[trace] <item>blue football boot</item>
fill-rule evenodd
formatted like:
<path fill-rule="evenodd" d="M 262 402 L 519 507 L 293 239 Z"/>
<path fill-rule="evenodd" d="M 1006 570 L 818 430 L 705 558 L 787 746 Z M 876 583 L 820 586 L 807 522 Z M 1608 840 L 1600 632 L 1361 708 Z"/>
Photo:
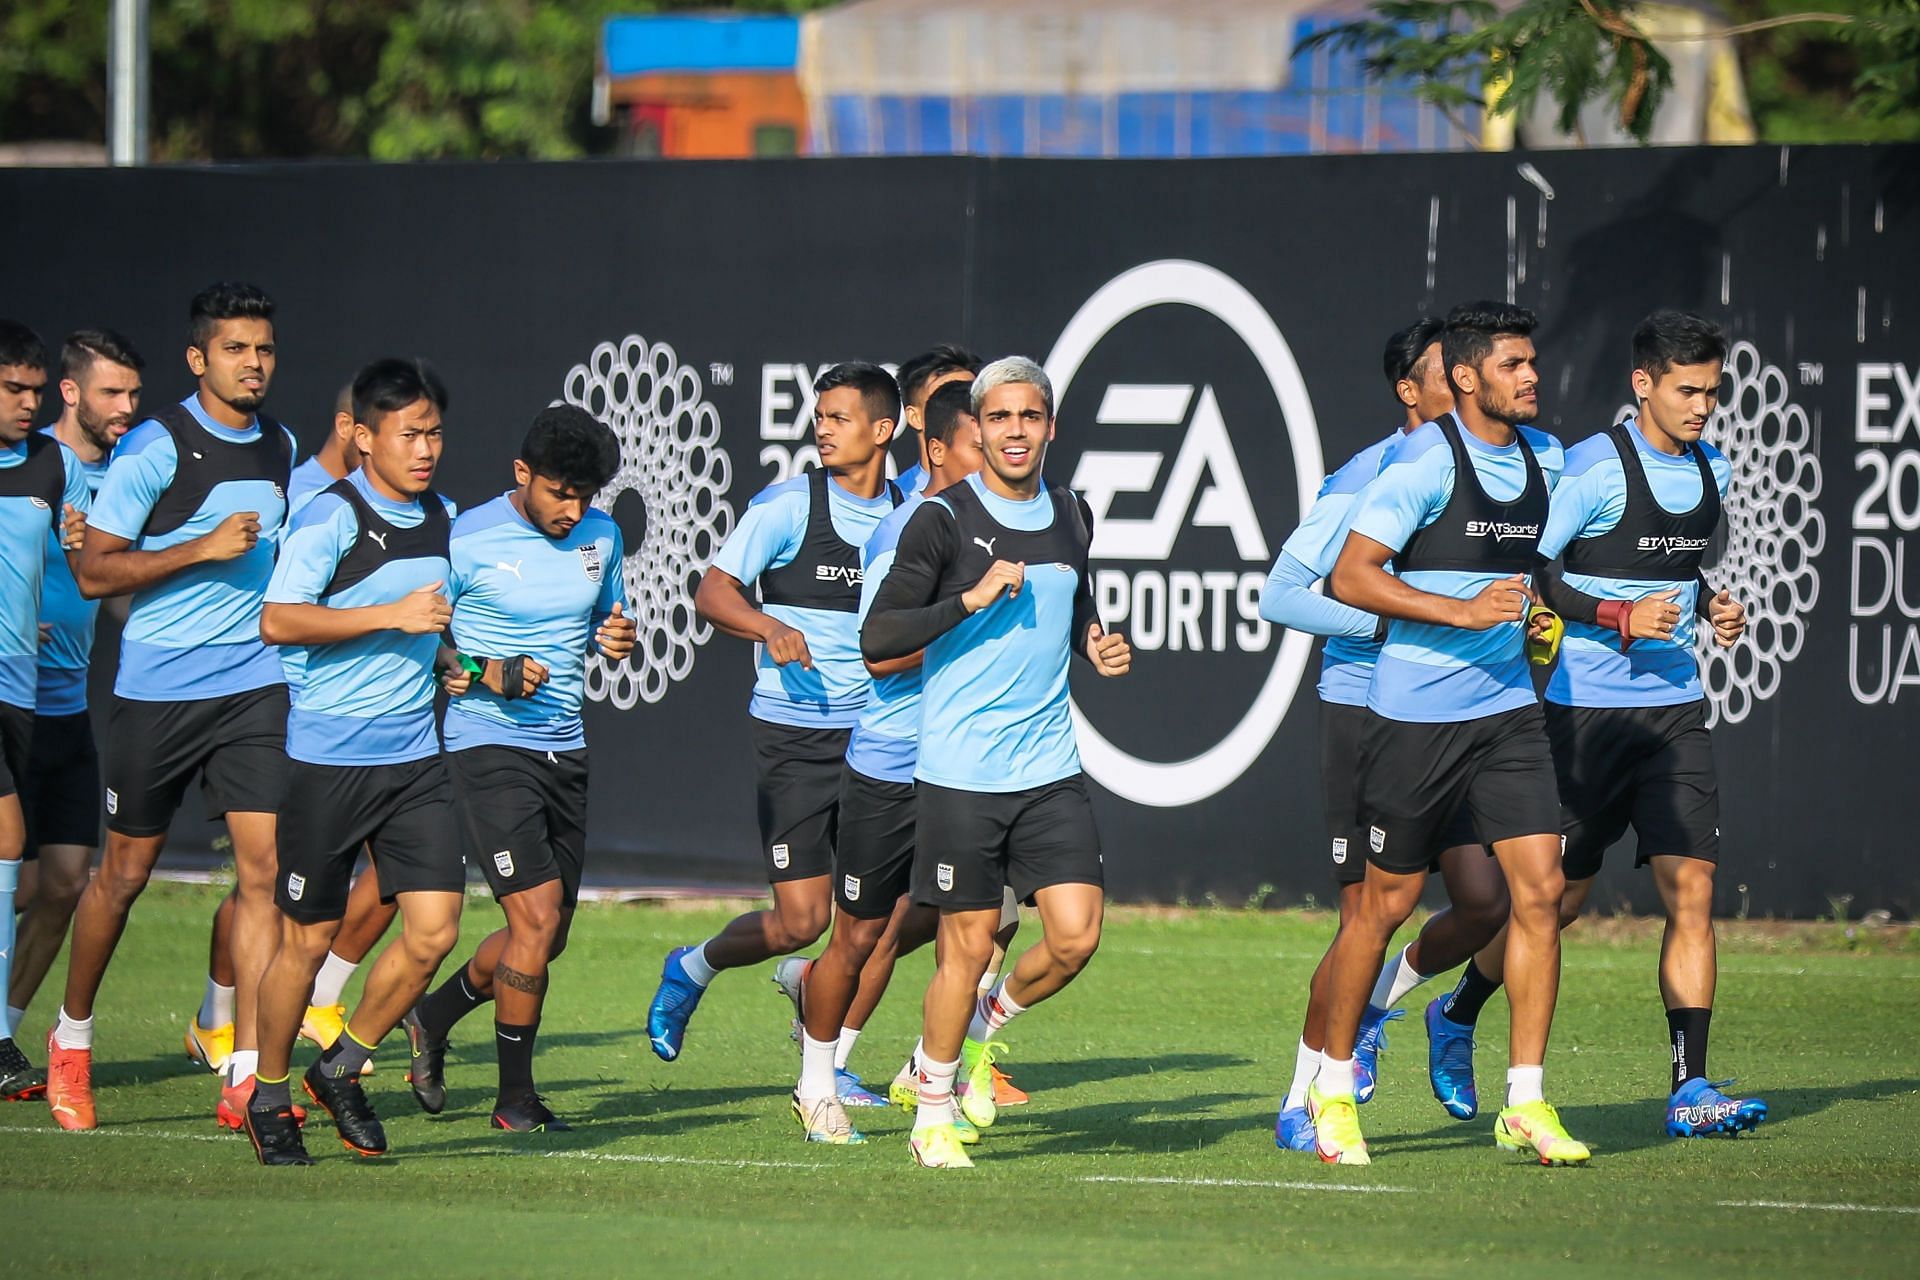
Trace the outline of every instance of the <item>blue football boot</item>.
<path fill-rule="evenodd" d="M 1277 1146 L 1283 1150 L 1312 1152 L 1316 1147 L 1316 1128 L 1305 1107 L 1283 1108 L 1278 1114 L 1275 1129 L 1275 1141 Z"/>
<path fill-rule="evenodd" d="M 1720 1135 L 1733 1136 L 1754 1129 L 1768 1117 L 1768 1108 L 1765 1102 L 1757 1098 L 1737 1099 L 1728 1097 L 1720 1090 L 1735 1082 L 1727 1080 L 1711 1084 L 1704 1079 L 1696 1077 L 1688 1081 L 1670 1097 L 1665 1123 L 1666 1134 L 1677 1139 Z"/>
<path fill-rule="evenodd" d="M 1425 1022 L 1429 1037 L 1429 1074 L 1432 1091 L 1448 1114 L 1459 1121 L 1471 1120 L 1477 1115 L 1478 1103 L 1473 1060 L 1475 1028 L 1453 1022 L 1442 1013 L 1445 996 L 1434 1000 L 1426 1007 Z"/>
<path fill-rule="evenodd" d="M 686 1028 L 706 989 L 695 983 L 685 972 L 680 960 L 693 947 L 679 947 L 669 952 L 663 963 L 661 981 L 648 1010 L 648 1034 L 653 1051 L 664 1061 L 674 1061 L 682 1050 Z"/>
<path fill-rule="evenodd" d="M 1355 1070 L 1355 1102 L 1361 1104 L 1369 1102 L 1375 1092 L 1378 1055 L 1388 1047 L 1384 1023 L 1404 1018 L 1404 1010 L 1381 1011 L 1369 1004 L 1363 1014 L 1356 1038 L 1353 1057 Z"/>

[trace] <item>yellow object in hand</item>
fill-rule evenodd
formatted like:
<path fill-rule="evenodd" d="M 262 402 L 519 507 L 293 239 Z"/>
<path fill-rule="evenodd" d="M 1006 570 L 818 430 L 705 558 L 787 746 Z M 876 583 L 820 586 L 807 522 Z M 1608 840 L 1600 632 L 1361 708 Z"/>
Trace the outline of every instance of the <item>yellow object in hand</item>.
<path fill-rule="evenodd" d="M 1541 666 L 1550 665 L 1555 659 L 1565 632 L 1564 620 L 1551 610 L 1538 606 L 1531 606 L 1528 613 L 1525 647 L 1530 664 Z M 1537 620 L 1544 616 L 1548 620 L 1544 633 L 1535 639 Z"/>

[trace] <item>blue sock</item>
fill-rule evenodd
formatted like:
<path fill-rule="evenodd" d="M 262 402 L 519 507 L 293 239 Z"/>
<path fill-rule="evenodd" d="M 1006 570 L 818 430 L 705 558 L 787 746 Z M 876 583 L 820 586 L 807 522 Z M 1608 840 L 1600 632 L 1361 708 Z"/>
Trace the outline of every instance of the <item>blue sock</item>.
<path fill-rule="evenodd" d="M 0 861 L 0 996 L 4 996 L 9 987 L 16 926 L 14 900 L 20 873 L 20 861 L 16 860 Z M 6 1027 L 0 1025 L 0 1038 L 7 1038 Z M 0 1024 L 4 1024 L 6 1019 L 0 1015 Z"/>

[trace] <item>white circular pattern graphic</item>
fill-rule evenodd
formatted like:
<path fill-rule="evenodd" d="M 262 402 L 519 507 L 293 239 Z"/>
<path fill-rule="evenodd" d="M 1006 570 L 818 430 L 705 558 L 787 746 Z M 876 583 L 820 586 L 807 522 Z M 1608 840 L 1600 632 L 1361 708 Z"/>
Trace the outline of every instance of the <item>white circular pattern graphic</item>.
<path fill-rule="evenodd" d="M 1819 596 L 1819 576 L 1813 560 L 1825 549 L 1825 523 L 1815 503 L 1822 489 L 1822 475 L 1806 410 L 1788 401 L 1788 376 L 1780 366 L 1765 363 L 1751 342 L 1734 343 L 1725 365 L 1726 392 L 1703 437 L 1725 455 L 1733 471 L 1724 509 L 1724 547 L 1716 563 L 1704 566 L 1714 587 L 1727 590 L 1748 610 L 1747 632 L 1731 649 L 1718 646 L 1707 626 L 1696 627 L 1695 650 L 1709 706 L 1708 725 L 1740 722 L 1779 689 L 1783 666 L 1797 657 L 1804 646 L 1809 615 Z"/>
<path fill-rule="evenodd" d="M 701 576 L 732 529 L 735 514 L 725 498 L 731 479 L 731 461 L 720 445 L 720 420 L 695 370 L 682 364 L 671 346 L 631 334 L 617 343 L 603 343 L 565 376 L 564 400 L 587 410 L 613 430 L 620 442 L 620 469 L 594 502 L 609 513 L 621 495 L 632 492 L 645 504 L 646 528 L 639 547 L 627 547 L 621 568 L 638 635 L 634 653 L 617 663 L 595 653 L 587 659 L 585 696 L 624 709 L 661 700 L 672 683 L 684 680 L 692 669 L 696 648 L 713 633 L 694 611 L 693 597 Z"/>

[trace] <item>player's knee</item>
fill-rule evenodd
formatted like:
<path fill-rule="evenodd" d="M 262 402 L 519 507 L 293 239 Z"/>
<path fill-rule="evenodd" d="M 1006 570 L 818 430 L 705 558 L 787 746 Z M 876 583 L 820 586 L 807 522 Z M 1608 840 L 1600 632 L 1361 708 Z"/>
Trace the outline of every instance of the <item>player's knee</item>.
<path fill-rule="evenodd" d="M 863 964 L 872 955 L 886 930 L 886 920 L 866 920 L 843 915 L 834 927 L 829 949 L 838 953 L 856 967 Z"/>
<path fill-rule="evenodd" d="M 105 862 L 94 882 L 94 888 L 116 911 L 125 912 L 143 891 L 148 882 L 151 868 L 142 863 Z"/>
<path fill-rule="evenodd" d="M 311 972 L 317 972 L 324 960 L 338 926 L 337 921 L 316 925 L 305 924 L 283 916 L 279 948 L 281 954 L 290 957 Z"/>
<path fill-rule="evenodd" d="M 1562 907 L 1565 896 L 1565 876 L 1556 868 L 1548 869 L 1520 884 L 1510 884 L 1511 916 L 1515 923 L 1527 927 L 1560 927 Z"/>
<path fill-rule="evenodd" d="M 783 906 L 775 917 L 777 933 L 776 943 L 790 952 L 812 945 L 826 932 L 831 919 L 831 907 L 827 904 L 806 903 Z"/>
<path fill-rule="evenodd" d="M 993 953 L 993 937 L 991 931 L 949 930 L 940 937 L 938 945 L 939 966 L 943 968 L 959 967 L 971 972 L 983 972 Z"/>
<path fill-rule="evenodd" d="M 516 932 L 524 932 L 529 943 L 551 949 L 560 932 L 562 912 L 557 900 L 534 900 L 529 896 L 529 900 L 517 905 L 514 922 Z"/>
<path fill-rule="evenodd" d="M 430 967 L 437 966 L 452 950 L 458 940 L 458 922 L 456 918 L 404 922 L 401 941 L 410 959 Z"/>
<path fill-rule="evenodd" d="M 1511 902 L 1504 889 L 1493 897 L 1464 905 L 1456 904 L 1453 908 L 1470 934 L 1484 942 L 1491 939 L 1506 922 L 1511 912 Z"/>
<path fill-rule="evenodd" d="M 1420 887 L 1418 883 L 1400 884 L 1370 883 L 1366 887 L 1351 918 L 1342 922 L 1341 929 L 1389 936 L 1409 919 L 1419 900 Z"/>
<path fill-rule="evenodd" d="M 1669 896 L 1667 912 L 1670 921 L 1677 928 L 1688 932 L 1710 931 L 1712 924 L 1712 882 L 1708 879 L 1700 883 L 1681 886 L 1679 891 Z"/>
<path fill-rule="evenodd" d="M 84 864 L 76 868 L 64 868 L 57 871 L 43 867 L 36 892 L 35 904 L 37 908 L 60 918 L 70 918 L 89 881 L 89 870 Z"/>
<path fill-rule="evenodd" d="M 263 874 L 257 867 L 244 867 L 237 862 L 235 881 L 229 900 L 238 905 L 243 903 L 251 908 L 273 900 L 277 875 L 277 866 L 268 866 Z"/>
<path fill-rule="evenodd" d="M 1049 939 L 1048 944 L 1059 963 L 1071 974 L 1076 974 L 1085 968 L 1097 950 L 1100 940 L 1100 929 L 1097 924 L 1085 929 L 1074 931 L 1062 937 Z"/>
<path fill-rule="evenodd" d="M 572 916 L 571 911 L 561 911 L 558 925 L 554 932 L 548 951 L 550 961 L 559 958 L 566 949 L 570 935 Z"/>

